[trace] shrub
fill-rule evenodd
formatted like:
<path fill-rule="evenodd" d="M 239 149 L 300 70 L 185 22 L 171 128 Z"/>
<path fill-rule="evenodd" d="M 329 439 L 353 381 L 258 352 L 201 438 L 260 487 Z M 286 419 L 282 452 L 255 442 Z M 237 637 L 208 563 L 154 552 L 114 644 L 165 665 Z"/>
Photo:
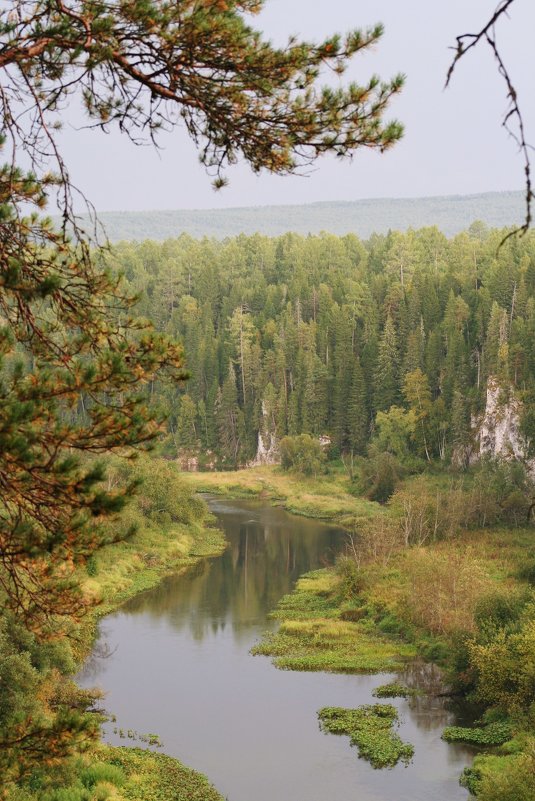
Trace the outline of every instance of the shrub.
<path fill-rule="evenodd" d="M 123 785 L 125 781 L 125 775 L 121 768 L 115 765 L 107 763 L 95 763 L 81 772 L 81 781 L 85 787 L 90 788 L 101 782 L 105 782 L 113 785 L 119 787 Z"/>
<path fill-rule="evenodd" d="M 88 576 L 93 577 L 98 574 L 98 565 L 95 556 L 91 555 L 88 559 L 86 563 L 86 569 Z"/>
<path fill-rule="evenodd" d="M 413 545 L 421 546 L 429 542 L 433 542 L 439 539 L 445 539 L 455 536 L 463 526 L 469 526 L 471 522 L 470 497 L 463 489 L 461 484 L 452 484 L 447 491 L 431 492 L 426 481 L 417 480 L 410 489 L 403 489 L 396 491 L 388 503 L 401 512 L 401 526 L 406 546 Z"/>
<path fill-rule="evenodd" d="M 498 628 L 507 628 L 518 621 L 526 602 L 526 598 L 521 595 L 511 593 L 507 594 L 497 592 L 481 597 L 476 606 L 474 618 L 479 629 Z"/>
<path fill-rule="evenodd" d="M 371 563 L 379 563 L 385 568 L 394 556 L 403 546 L 402 532 L 398 522 L 383 515 L 367 521 L 363 528 L 348 535 L 347 556 L 359 568 L 363 565 Z"/>
<path fill-rule="evenodd" d="M 524 564 L 518 571 L 517 576 L 521 579 L 527 581 L 530 585 L 535 587 L 535 558 L 531 558 L 526 560 Z"/>
<path fill-rule="evenodd" d="M 518 631 L 509 634 L 505 629 L 498 629 L 492 638 L 483 643 L 475 642 L 469 644 L 470 665 L 476 676 L 476 698 L 487 705 L 495 705 L 511 712 L 526 708 L 535 702 L 535 618 L 528 613 L 524 622 Z"/>
<path fill-rule="evenodd" d="M 340 556 L 336 563 L 336 569 L 337 575 L 341 578 L 338 588 L 339 595 L 342 600 L 354 600 L 358 598 L 365 587 L 365 580 L 363 574 L 356 561 L 349 556 Z"/>
<path fill-rule="evenodd" d="M 502 767 L 500 771 L 493 771 L 483 775 L 476 785 L 478 801 L 533 801 L 535 797 L 535 750 L 532 746 L 527 753 L 509 758 Z"/>
<path fill-rule="evenodd" d="M 394 455 L 385 451 L 380 451 L 373 445 L 368 452 L 368 457 L 360 461 L 360 477 L 357 489 L 369 499 L 383 504 L 387 502 L 394 492 L 403 475 L 404 471 L 401 465 Z"/>
<path fill-rule="evenodd" d="M 281 467 L 287 471 L 294 471 L 309 476 L 316 475 L 324 470 L 325 460 L 325 455 L 319 441 L 307 434 L 303 434 L 296 436 L 288 436 L 283 438 L 280 443 Z"/>
<path fill-rule="evenodd" d="M 409 583 L 405 603 L 405 613 L 412 622 L 436 634 L 451 633 L 457 631 L 471 631 L 475 629 L 474 612 L 478 600 L 490 581 L 478 560 L 472 556 L 468 549 L 463 552 L 459 549 L 443 551 L 435 549 L 431 552 L 423 548 L 413 548 L 407 564 Z"/>
<path fill-rule="evenodd" d="M 528 517 L 535 492 L 534 482 L 527 472 L 523 464 L 519 460 L 489 459 L 482 462 L 476 472 L 473 490 L 473 495 L 478 512 L 478 524 L 484 526 L 500 521 L 515 525 L 525 525 Z"/>

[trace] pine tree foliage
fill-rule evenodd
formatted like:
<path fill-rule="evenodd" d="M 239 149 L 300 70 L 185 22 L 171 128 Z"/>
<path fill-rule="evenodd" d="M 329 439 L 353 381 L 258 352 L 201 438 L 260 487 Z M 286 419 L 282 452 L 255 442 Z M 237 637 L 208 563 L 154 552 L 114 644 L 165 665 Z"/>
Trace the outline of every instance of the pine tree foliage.
<path fill-rule="evenodd" d="M 352 56 L 375 45 L 383 33 L 382 26 L 329 37 L 317 44 L 290 39 L 286 47 L 275 48 L 248 24 L 248 18 L 263 9 L 263 0 L 180 0 L 129 0 L 120 4 L 96 0 L 76 0 L 72 3 L 17 0 L 0 17 L 0 69 L 4 70 L 3 89 L 4 118 L 13 137 L 19 138 L 24 120 L 17 112 L 23 107 L 32 111 L 24 134 L 27 142 L 38 149 L 70 95 L 81 95 L 86 112 L 95 125 L 105 128 L 115 124 L 135 139 L 147 132 L 152 138 L 181 118 L 200 149 L 201 161 L 215 172 L 216 185 L 223 183 L 222 170 L 242 155 L 255 171 L 294 172 L 328 151 L 345 157 L 361 146 L 386 150 L 401 137 L 399 122 L 383 123 L 382 117 L 391 97 L 403 87 L 402 75 L 383 83 L 375 75 L 363 85 L 352 83 L 345 87 L 318 86 L 319 71 L 326 66 L 342 74 Z"/>

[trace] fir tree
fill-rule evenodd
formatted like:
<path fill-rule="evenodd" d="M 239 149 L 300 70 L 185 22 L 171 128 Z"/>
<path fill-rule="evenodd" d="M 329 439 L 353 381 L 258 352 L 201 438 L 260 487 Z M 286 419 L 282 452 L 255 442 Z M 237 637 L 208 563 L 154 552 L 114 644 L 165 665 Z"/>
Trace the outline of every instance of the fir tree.
<path fill-rule="evenodd" d="M 374 398 L 374 406 L 377 411 L 387 410 L 392 406 L 396 405 L 400 398 L 399 383 L 399 356 L 396 332 L 392 318 L 388 314 L 379 344 L 376 368 L 374 378 L 375 389 Z"/>
<path fill-rule="evenodd" d="M 368 438 L 369 426 L 365 381 L 359 358 L 357 355 L 353 361 L 351 373 L 351 382 L 347 408 L 348 442 L 352 451 L 358 454 L 364 454 Z"/>

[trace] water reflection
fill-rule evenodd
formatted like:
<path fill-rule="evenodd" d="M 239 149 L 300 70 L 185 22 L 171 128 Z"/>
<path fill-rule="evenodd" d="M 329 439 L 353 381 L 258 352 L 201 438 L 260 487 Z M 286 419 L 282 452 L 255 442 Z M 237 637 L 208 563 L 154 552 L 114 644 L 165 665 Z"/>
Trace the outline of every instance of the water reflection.
<path fill-rule="evenodd" d="M 244 630 L 259 623 L 266 625 L 266 617 L 282 596 L 290 591 L 300 575 L 319 566 L 331 564 L 344 545 L 344 534 L 335 528 L 288 514 L 279 509 L 244 502 L 238 507 L 213 500 L 210 506 L 217 515 L 228 542 L 228 547 L 221 557 L 200 564 L 187 575 L 165 579 L 159 587 L 133 599 L 124 608 L 124 612 L 134 614 L 145 613 L 155 620 L 165 618 L 177 631 L 187 626 L 194 639 L 201 640 L 208 633 L 214 633 L 229 626 L 238 638 Z"/>
<path fill-rule="evenodd" d="M 160 734 L 167 752 L 206 774 L 229 801 L 453 801 L 466 801 L 468 793 L 458 785 L 458 776 L 471 757 L 468 748 L 447 746 L 440 738 L 443 727 L 457 721 L 436 691 L 440 677 L 433 667 L 415 663 L 400 678 L 393 675 L 368 676 L 277 671 L 266 657 L 251 657 L 248 651 L 267 626 L 266 616 L 302 573 L 333 561 L 336 552 L 344 549 L 344 534 L 316 521 L 290 516 L 281 510 L 252 503 L 212 501 L 211 506 L 230 543 L 223 556 L 202 565 L 191 575 L 168 579 L 160 587 L 134 599 L 118 613 L 103 620 L 100 643 L 108 649 L 103 659 L 96 653 L 79 680 L 85 686 L 96 683 L 107 691 L 106 705 L 121 728 Z M 401 715 L 400 736 L 415 745 L 415 761 L 407 768 L 400 765 L 391 770 L 377 771 L 358 758 L 347 738 L 323 734 L 318 727 L 317 710 L 326 705 L 351 707 L 374 702 L 372 688 L 397 679 L 430 691 L 428 696 L 393 700 Z M 104 736 L 111 743 L 123 745 L 110 726 Z"/>

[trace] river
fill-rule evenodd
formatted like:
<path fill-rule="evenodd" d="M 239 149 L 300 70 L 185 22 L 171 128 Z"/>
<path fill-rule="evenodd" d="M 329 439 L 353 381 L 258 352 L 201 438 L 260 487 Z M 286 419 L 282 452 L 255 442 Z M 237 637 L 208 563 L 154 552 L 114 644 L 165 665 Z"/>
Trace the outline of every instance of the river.
<path fill-rule="evenodd" d="M 350 747 L 348 738 L 324 734 L 318 727 L 317 710 L 324 706 L 352 707 L 373 702 L 372 688 L 397 678 L 394 674 L 368 676 L 278 671 L 267 658 L 248 654 L 251 647 L 272 624 L 266 616 L 302 573 L 332 562 L 344 544 L 344 533 L 323 523 L 290 515 L 283 510 L 255 502 L 210 500 L 210 505 L 230 544 L 222 556 L 206 562 L 189 575 L 167 578 L 156 588 L 137 597 L 101 622 L 99 640 L 78 681 L 83 686 L 99 686 L 106 692 L 106 707 L 118 720 L 105 726 L 104 739 L 113 744 L 126 744 L 113 728 L 159 734 L 166 752 L 205 774 L 229 801 L 431 801 L 464 801 L 470 796 L 457 782 L 463 767 L 470 762 L 472 752 L 462 745 L 448 745 L 439 738 L 444 727 L 457 721 L 441 698 L 431 697 L 392 701 L 401 713 L 400 737 L 415 746 L 414 760 L 407 768 L 401 765 L 389 770 L 374 770 Z M 430 686 L 438 679 L 432 668 L 414 666 L 404 678 L 414 684 Z"/>

